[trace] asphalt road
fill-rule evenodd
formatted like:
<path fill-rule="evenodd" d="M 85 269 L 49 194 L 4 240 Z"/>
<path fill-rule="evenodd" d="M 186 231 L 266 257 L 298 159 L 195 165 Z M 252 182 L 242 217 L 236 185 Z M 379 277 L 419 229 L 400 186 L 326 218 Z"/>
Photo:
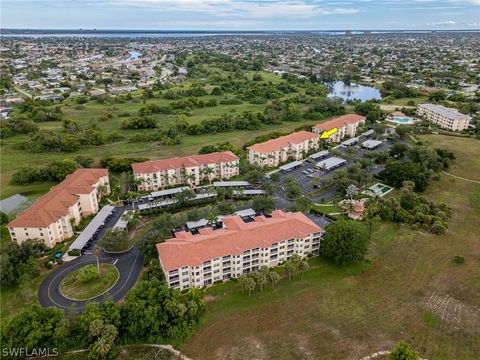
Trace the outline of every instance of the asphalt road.
<path fill-rule="evenodd" d="M 124 297 L 127 293 L 134 285 L 142 268 L 143 260 L 143 254 L 135 247 L 126 253 L 114 254 L 109 254 L 102 251 L 100 258 L 100 263 L 110 263 L 116 266 L 119 272 L 119 278 L 117 282 L 106 294 L 98 296 L 92 299 L 83 301 L 76 301 L 68 299 L 62 295 L 59 288 L 62 281 L 69 273 L 85 265 L 92 264 L 96 264 L 95 247 L 95 242 L 85 254 L 69 262 L 66 262 L 52 273 L 48 278 L 43 281 L 39 288 L 38 297 L 40 304 L 45 307 L 54 306 L 65 309 L 71 309 L 72 312 L 79 313 L 87 303 L 92 301 L 101 302 L 108 300 L 117 301 Z M 98 240 L 104 235 L 105 231 L 112 227 L 121 216 L 125 210 L 131 209 L 131 206 L 117 207 L 113 215 L 105 224 L 98 234 Z"/>
<path fill-rule="evenodd" d="M 141 270 L 143 261 L 143 254 L 135 247 L 128 252 L 120 254 L 107 254 L 103 252 L 100 257 L 100 262 L 114 264 L 117 268 L 120 274 L 117 283 L 105 294 L 89 300 L 81 301 L 76 301 L 65 298 L 61 293 L 59 288 L 62 281 L 69 273 L 87 264 L 96 264 L 96 259 L 95 255 L 83 255 L 70 262 L 66 263 L 57 269 L 41 284 L 38 295 L 40 304 L 45 307 L 54 306 L 65 309 L 69 309 L 73 312 L 78 313 L 83 309 L 87 302 L 95 301 L 100 302 L 108 300 L 117 301 L 126 295 L 135 283 Z"/>

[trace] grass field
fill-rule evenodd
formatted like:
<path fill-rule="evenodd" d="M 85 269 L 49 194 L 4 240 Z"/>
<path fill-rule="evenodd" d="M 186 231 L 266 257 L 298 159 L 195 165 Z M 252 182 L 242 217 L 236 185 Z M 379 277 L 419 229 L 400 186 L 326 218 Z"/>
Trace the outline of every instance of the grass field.
<path fill-rule="evenodd" d="M 273 126 L 265 126 L 258 130 L 252 131 L 234 131 L 218 134 L 212 134 L 191 136 L 183 135 L 181 144 L 169 146 L 160 145 L 156 142 L 136 143 L 131 143 L 124 141 L 106 145 L 85 147 L 74 153 L 45 153 L 37 154 L 15 149 L 15 144 L 28 140 L 27 136 L 21 135 L 1 140 L 2 151 L 0 167 L 0 199 L 19 193 L 37 197 L 46 192 L 52 184 L 48 183 L 39 183 L 23 186 L 10 185 L 12 174 L 23 165 L 29 163 L 41 165 L 54 160 L 60 160 L 81 155 L 92 157 L 97 160 L 104 156 L 139 156 L 153 159 L 196 154 L 201 147 L 205 145 L 228 141 L 240 146 L 256 136 L 274 131 L 290 132 L 300 126 L 308 124 L 312 125 L 317 122 L 301 120 L 297 122 L 285 123 Z M 136 92 L 133 100 L 124 103 L 103 105 L 91 100 L 85 105 L 77 105 L 73 99 L 67 99 L 62 106 L 65 118 L 76 121 L 83 128 L 87 127 L 93 120 L 104 133 L 118 132 L 127 137 L 144 132 L 144 130 L 121 130 L 121 123 L 124 119 L 137 116 L 140 108 L 149 104 L 165 106 L 171 101 L 160 97 L 145 100 L 141 99 L 141 92 Z M 193 108 L 188 117 L 189 123 L 198 123 L 205 119 L 226 114 L 239 115 L 246 111 L 263 111 L 266 104 L 253 104 L 245 102 L 238 105 L 220 105 L 213 107 Z M 160 125 L 167 125 L 172 123 L 177 119 L 175 115 L 156 114 L 152 115 Z M 57 131 L 62 131 L 62 122 L 45 122 L 39 124 L 39 128 Z M 280 82 L 280 77 L 266 72 L 261 72 L 265 81 Z M 232 98 L 233 94 L 217 96 L 203 96 L 201 100 L 208 100 L 214 98 L 219 101 L 225 97 Z M 103 113 L 110 113 L 113 117 L 105 121 L 99 121 Z M 192 82 L 188 81 L 176 88 L 188 88 Z M 194 82 L 208 85 L 209 80 L 198 80 Z M 121 113 L 129 113 L 130 117 L 121 117 Z M 299 87 L 297 94 L 305 90 Z M 253 76 L 252 72 L 247 76 Z"/>
<path fill-rule="evenodd" d="M 425 359 L 477 359 L 480 351 L 480 244 L 478 235 L 479 213 L 471 201 L 472 194 L 479 191 L 477 184 L 444 176 L 432 183 L 426 193 L 430 198 L 448 203 L 455 211 L 446 234 L 441 236 L 427 234 L 392 224 L 377 224 L 369 253 L 371 265 L 365 272 L 351 267 L 337 268 L 318 259 L 313 261 L 313 268 L 303 278 L 292 281 L 282 280 L 275 291 L 255 292 L 252 296 L 242 295 L 233 282 L 213 287 L 208 292 L 206 319 L 198 332 L 182 348 L 186 355 L 196 359 L 248 359 L 252 358 L 281 359 L 301 358 L 308 359 L 357 359 L 377 351 L 389 349 L 399 340 L 408 339 Z M 480 173 L 480 144 L 479 140 L 429 135 L 421 138 L 439 147 L 450 148 L 457 156 L 457 161 L 450 171 L 455 175 L 474 178 Z M 455 255 L 465 256 L 465 264 L 453 265 L 452 260 Z"/>
<path fill-rule="evenodd" d="M 100 273 L 99 278 L 96 278 L 87 282 L 82 282 L 77 278 L 79 273 L 85 266 L 68 274 L 63 280 L 60 285 L 60 290 L 65 297 L 76 300 L 86 300 L 102 294 L 113 286 L 119 278 L 119 273 L 117 268 L 111 264 L 104 263 L 100 265 Z M 87 266 L 96 268 L 96 265 L 85 265 Z"/>

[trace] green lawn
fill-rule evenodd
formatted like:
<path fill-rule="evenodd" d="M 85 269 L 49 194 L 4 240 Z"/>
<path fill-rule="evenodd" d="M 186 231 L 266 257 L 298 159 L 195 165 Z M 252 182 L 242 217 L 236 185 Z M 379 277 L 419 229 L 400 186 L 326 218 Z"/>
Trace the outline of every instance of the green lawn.
<path fill-rule="evenodd" d="M 261 293 L 257 291 L 250 296 L 241 294 L 241 290 L 232 282 L 208 289 L 206 317 L 199 331 L 182 347 L 182 351 L 191 358 L 214 359 L 240 359 L 261 358 L 284 359 L 296 358 L 317 359 L 357 359 L 377 351 L 391 349 L 397 341 L 407 339 L 425 359 L 477 359 L 480 352 L 480 318 L 477 313 L 480 306 L 480 244 L 478 240 L 478 213 L 470 200 L 479 185 L 445 176 L 433 182 L 425 194 L 432 199 L 445 202 L 455 210 L 447 234 L 439 236 L 416 231 L 402 225 L 375 222 L 368 258 L 372 264 L 366 269 L 353 266 L 343 268 L 335 267 L 319 259 L 311 259 L 312 270 L 306 273 L 302 281 L 298 275 L 290 284 L 287 279 L 280 282 L 275 292 L 269 289 Z M 458 160 L 450 171 L 455 174 L 472 177 L 480 173 L 479 140 L 428 135 L 421 138 L 436 146 L 449 148 L 456 153 Z M 465 256 L 465 264 L 452 265 L 454 255 Z"/>
<path fill-rule="evenodd" d="M 0 195 L 2 199 L 17 193 L 29 195 L 36 197 L 48 191 L 52 184 L 48 183 L 39 183 L 22 186 L 12 185 L 10 181 L 13 173 L 23 165 L 29 163 L 41 165 L 54 160 L 60 160 L 81 155 L 92 157 L 97 160 L 96 164 L 98 167 L 98 159 L 104 156 L 139 156 L 153 159 L 195 154 L 202 146 L 219 142 L 230 141 L 236 145 L 241 146 L 256 136 L 274 131 L 290 132 L 300 126 L 315 123 L 311 121 L 300 120 L 299 122 L 285 123 L 274 126 L 264 126 L 261 130 L 249 131 L 233 131 L 225 133 L 193 136 L 183 135 L 181 144 L 169 146 L 160 145 L 156 142 L 138 143 L 131 143 L 124 141 L 106 145 L 85 147 L 74 153 L 47 153 L 37 154 L 22 150 L 15 149 L 15 145 L 20 142 L 29 140 L 27 136 L 20 135 L 5 139 L 1 139 L 2 153 L 0 164 L 1 185 Z M 106 133 L 118 132 L 127 137 L 144 132 L 144 130 L 121 130 L 121 124 L 124 119 L 137 116 L 140 108 L 149 104 L 164 106 L 171 101 L 158 96 L 152 99 L 142 100 L 140 91 L 133 93 L 134 99 L 124 103 L 103 105 L 93 101 L 80 105 L 76 104 L 74 98 L 68 99 L 61 105 L 66 119 L 74 120 L 82 127 L 87 127 L 93 120 L 99 128 Z M 264 111 L 265 104 L 251 104 L 247 102 L 237 105 L 219 105 L 214 107 L 194 108 L 188 116 L 188 122 L 193 123 L 198 123 L 206 119 L 226 114 L 239 115 L 246 111 Z M 152 115 L 160 125 L 167 125 L 172 123 L 177 119 L 175 115 L 156 114 Z M 46 122 L 38 124 L 40 128 L 56 131 L 62 131 L 62 122 Z M 210 77 L 205 80 L 195 79 L 176 86 L 176 88 L 188 88 L 193 82 L 205 84 L 207 89 L 213 87 L 210 83 Z M 281 77 L 265 72 L 260 72 L 265 81 L 280 82 Z M 203 96 L 202 101 L 214 98 L 218 101 L 226 97 L 233 98 L 233 93 L 219 96 Z M 103 113 L 110 113 L 113 117 L 105 121 L 99 121 Z M 211 67 L 212 72 L 221 72 L 219 68 Z M 121 117 L 121 113 L 129 113 L 130 117 Z M 303 92 L 303 88 L 298 87 L 298 93 Z M 252 71 L 248 76 L 254 76 Z"/>
<path fill-rule="evenodd" d="M 78 277 L 79 271 L 80 273 L 84 267 L 92 267 L 96 268 L 96 265 L 87 265 L 68 274 L 63 280 L 60 285 L 60 290 L 64 296 L 76 300 L 86 300 L 102 294 L 110 289 L 115 284 L 118 279 L 119 275 L 118 269 L 113 264 L 102 263 L 104 264 L 100 264 L 100 274 L 98 278 L 85 282 L 81 281 Z"/>
<path fill-rule="evenodd" d="M 404 106 L 409 106 L 406 104 L 410 101 L 414 101 L 415 105 L 415 106 L 429 101 L 427 96 L 418 96 L 420 97 L 408 98 L 393 99 L 392 102 L 393 105 Z"/>
<path fill-rule="evenodd" d="M 2 286 L 0 293 L 0 311 L 1 315 L 0 317 L 1 323 L 8 321 L 12 316 L 25 309 L 32 304 L 38 304 L 37 292 L 41 283 L 51 272 L 46 272 L 33 280 L 31 285 L 21 290 L 18 286 L 10 287 Z"/>
<path fill-rule="evenodd" d="M 344 212 L 344 210 L 338 206 L 334 205 L 313 205 L 312 208 L 313 209 L 323 214 L 328 214 L 335 213 Z"/>

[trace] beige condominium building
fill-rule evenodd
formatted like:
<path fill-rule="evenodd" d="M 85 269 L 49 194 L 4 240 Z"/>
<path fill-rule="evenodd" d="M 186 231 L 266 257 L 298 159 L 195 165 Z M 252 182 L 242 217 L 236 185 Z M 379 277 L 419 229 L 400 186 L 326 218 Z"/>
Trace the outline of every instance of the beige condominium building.
<path fill-rule="evenodd" d="M 169 186 L 174 186 L 179 184 L 198 185 L 202 180 L 227 179 L 239 175 L 239 159 L 236 155 L 229 151 L 198 155 L 143 162 L 132 164 L 134 178 L 139 181 L 139 190 L 150 191 Z"/>
<path fill-rule="evenodd" d="M 109 177 L 107 169 L 79 169 L 69 175 L 59 184 L 51 188 L 49 192 L 41 197 L 28 209 L 18 214 L 16 218 L 7 225 L 13 242 L 21 243 L 28 239 L 39 239 L 44 241 L 47 246 L 52 247 L 56 243 L 73 236 L 73 225 L 77 225 L 82 217 L 97 213 L 99 209 L 98 200 L 101 195 L 110 193 Z"/>
<path fill-rule="evenodd" d="M 321 134 L 334 128 L 338 128 L 337 132 L 329 137 L 329 141 L 334 142 L 340 142 L 345 136 L 354 137 L 357 135 L 357 130 L 360 125 L 364 123 L 366 119 L 364 116 L 353 114 L 349 114 L 338 117 L 332 119 L 314 126 L 312 129 L 313 133 Z"/>
<path fill-rule="evenodd" d="M 424 117 L 428 121 L 439 126 L 439 127 L 453 131 L 462 131 L 468 128 L 470 121 L 473 118 L 468 115 L 460 113 L 457 109 L 452 108 L 448 108 L 441 105 L 431 104 L 420 104 L 417 109 L 417 115 Z"/>
<path fill-rule="evenodd" d="M 267 141 L 262 143 L 258 143 L 248 147 L 248 159 L 249 163 L 262 167 L 276 167 L 290 158 L 297 160 L 303 159 L 304 152 L 305 153 L 318 148 L 319 144 L 319 135 L 308 131 L 301 131 Z"/>
<path fill-rule="evenodd" d="M 200 229 L 198 235 L 183 231 L 175 233 L 175 237 L 156 245 L 160 262 L 170 287 L 182 290 L 194 287 L 199 288 L 210 285 L 216 282 L 236 278 L 241 275 L 259 270 L 261 266 L 274 267 L 286 261 L 294 254 L 304 257 L 318 254 L 321 237 L 323 233 L 322 229 L 301 212 L 292 213 L 274 210 L 271 217 L 257 216 L 252 222 L 244 222 L 240 216 L 229 216 L 222 219 L 223 227 L 215 230 L 210 227 Z"/>

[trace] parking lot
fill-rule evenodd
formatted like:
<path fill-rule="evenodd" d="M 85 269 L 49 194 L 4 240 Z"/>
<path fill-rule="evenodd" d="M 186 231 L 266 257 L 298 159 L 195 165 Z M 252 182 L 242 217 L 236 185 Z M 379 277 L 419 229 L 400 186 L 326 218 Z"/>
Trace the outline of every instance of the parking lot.
<path fill-rule="evenodd" d="M 304 161 L 302 165 L 296 168 L 286 172 L 279 171 L 280 178 L 279 182 L 279 186 L 275 194 L 277 198 L 285 199 L 285 191 L 284 184 L 289 177 L 297 181 L 301 188 L 302 195 L 307 195 L 315 190 L 313 183 L 314 179 L 319 178 L 327 179 L 332 177 L 333 173 L 338 170 L 347 168 L 353 164 L 356 161 L 364 157 L 366 153 L 379 152 L 389 149 L 392 145 L 390 142 L 386 141 L 377 148 L 372 150 L 363 149 L 360 144 L 366 139 L 361 139 L 357 145 L 347 147 L 345 146 L 338 146 L 335 150 L 341 153 L 335 156 L 346 159 L 347 160 L 346 164 L 326 172 L 322 171 L 315 166 L 317 161 L 310 162 L 309 160 Z M 383 165 L 373 165 L 368 168 L 369 173 L 373 176 L 383 170 Z M 332 189 L 330 198 L 335 195 L 335 190 Z M 321 197 L 317 197 L 311 199 L 317 202 Z M 333 155 L 328 156 L 332 157 Z"/>

